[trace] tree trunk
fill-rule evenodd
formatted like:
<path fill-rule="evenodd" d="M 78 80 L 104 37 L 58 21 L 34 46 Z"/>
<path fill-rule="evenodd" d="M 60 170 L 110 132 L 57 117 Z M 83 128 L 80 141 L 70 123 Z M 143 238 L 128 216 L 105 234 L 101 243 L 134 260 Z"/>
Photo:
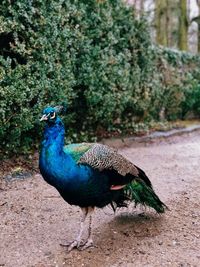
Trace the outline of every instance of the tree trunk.
<path fill-rule="evenodd" d="M 144 11 L 144 0 L 135 0 L 132 2 L 134 7 L 136 11 L 136 14 L 138 17 L 139 18 L 143 15 Z"/>
<path fill-rule="evenodd" d="M 198 19 L 196 21 L 198 26 L 197 39 L 197 43 L 198 41 L 197 46 L 197 50 L 199 54 L 200 52 L 200 0 L 195 1 L 197 2 L 198 8 Z"/>
<path fill-rule="evenodd" d="M 197 45 L 197 51 L 199 55 L 200 53 L 200 22 L 198 25 L 197 39 L 198 44 Z"/>
<path fill-rule="evenodd" d="M 144 0 L 141 0 L 140 3 L 140 16 L 143 15 L 144 11 Z"/>
<path fill-rule="evenodd" d="M 155 21 L 156 27 L 156 40 L 158 44 L 162 45 L 167 46 L 168 41 L 167 34 L 167 27 L 166 29 L 167 21 L 167 0 L 156 0 L 155 3 L 155 15 L 156 23 Z"/>
<path fill-rule="evenodd" d="M 187 0 L 179 0 L 180 11 L 179 20 L 179 24 L 178 41 L 178 46 L 180 50 L 184 50 L 187 51 L 188 49 L 188 39 L 187 41 L 188 33 L 188 26 L 187 9 Z"/>
<path fill-rule="evenodd" d="M 167 42 L 167 46 L 170 46 L 170 38 L 171 34 L 170 29 L 170 13 L 171 7 L 170 3 L 171 4 L 170 0 L 166 0 L 166 7 L 165 22 L 166 36 Z"/>

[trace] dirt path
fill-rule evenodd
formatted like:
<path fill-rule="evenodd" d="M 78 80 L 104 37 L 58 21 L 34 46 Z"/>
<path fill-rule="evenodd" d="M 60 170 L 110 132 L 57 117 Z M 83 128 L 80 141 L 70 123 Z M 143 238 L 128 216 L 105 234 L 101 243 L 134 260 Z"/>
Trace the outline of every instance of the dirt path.
<path fill-rule="evenodd" d="M 27 267 L 32 266 L 37 267 L 60 266 L 109 267 L 124 267 L 176 266 L 181 267 L 200 266 L 200 223 L 199 219 L 200 213 L 200 132 L 195 132 L 181 137 L 174 137 L 164 141 L 157 140 L 139 147 L 122 148 L 121 153 L 146 171 L 152 182 L 156 191 L 160 197 L 171 209 L 163 216 L 159 216 L 150 210 L 134 209 L 133 205 L 126 209 L 122 209 L 114 215 L 111 209 L 97 210 L 94 219 L 94 238 L 97 248 L 90 249 L 82 252 L 75 250 L 69 254 L 58 244 L 63 237 L 70 241 L 78 231 L 80 216 L 79 208 L 70 206 L 61 199 L 56 191 L 44 182 L 39 175 L 28 179 L 9 182 L 0 193 L 0 266 L 11 267 Z"/>

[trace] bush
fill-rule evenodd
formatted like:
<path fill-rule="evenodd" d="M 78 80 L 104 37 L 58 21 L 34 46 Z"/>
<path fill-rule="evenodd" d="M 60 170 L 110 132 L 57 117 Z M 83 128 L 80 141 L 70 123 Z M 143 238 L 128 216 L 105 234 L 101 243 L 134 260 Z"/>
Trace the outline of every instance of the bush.
<path fill-rule="evenodd" d="M 40 113 L 44 106 L 57 104 L 67 100 L 70 114 L 64 119 L 70 129 L 69 134 L 71 138 L 81 139 L 82 134 L 94 134 L 100 128 L 107 130 L 112 128 L 115 120 L 123 124 L 134 114 L 142 114 L 147 104 L 140 96 L 143 92 L 145 83 L 150 77 L 151 68 L 150 41 L 145 21 L 136 20 L 132 9 L 126 6 L 120 1 L 67 1 L 59 0 L 48 3 L 42 0 L 30 1 L 21 0 L 9 2 L 5 0 L 1 5 L 0 13 L 1 27 L 0 39 L 2 40 L 0 62 L 1 62 L 0 105 L 1 112 L 0 119 L 2 125 L 0 133 L 1 149 L 5 153 L 26 152 L 37 143 L 39 134 L 37 121 Z"/>
<path fill-rule="evenodd" d="M 41 137 L 41 126 L 38 121 L 42 109 L 48 105 L 57 105 L 64 101 L 68 103 L 68 113 L 64 120 L 68 130 L 68 139 L 79 141 L 92 139 L 103 136 L 105 132 L 120 132 L 133 131 L 140 125 L 145 125 L 149 120 L 172 119 L 184 116 L 188 109 L 194 108 L 198 112 L 199 106 L 193 98 L 199 95 L 198 73 L 188 72 L 189 68 L 194 68 L 199 62 L 191 56 L 160 48 L 152 47 L 149 35 L 149 31 L 145 19 L 136 19 L 132 8 L 127 6 L 120 0 L 101 0 L 75 1 L 53 0 L 47 3 L 43 0 L 27 1 L 23 0 L 13 1 L 3 0 L 0 5 L 0 117 L 1 128 L 0 132 L 1 154 L 5 156 L 11 153 L 25 153 L 38 146 L 38 141 Z M 191 98 L 190 104 L 186 103 L 185 97 Z"/>
<path fill-rule="evenodd" d="M 198 64 L 195 68 L 192 73 L 188 73 L 186 77 L 188 78 L 185 84 L 185 100 L 183 101 L 181 106 L 182 110 L 182 116 L 183 118 L 192 117 L 190 116 L 198 118 L 200 117 L 200 67 L 198 62 Z"/>
<path fill-rule="evenodd" d="M 187 116 L 188 112 L 192 112 L 197 115 L 199 110 L 200 106 L 199 98 L 196 96 L 200 95 L 200 57 L 188 53 L 166 48 L 160 47 L 153 47 L 154 58 L 156 63 L 157 73 L 155 77 L 156 84 L 153 88 L 154 92 L 154 98 L 153 118 L 156 118 L 156 114 L 164 116 L 165 119 L 170 120 L 179 119 L 183 119 Z"/>

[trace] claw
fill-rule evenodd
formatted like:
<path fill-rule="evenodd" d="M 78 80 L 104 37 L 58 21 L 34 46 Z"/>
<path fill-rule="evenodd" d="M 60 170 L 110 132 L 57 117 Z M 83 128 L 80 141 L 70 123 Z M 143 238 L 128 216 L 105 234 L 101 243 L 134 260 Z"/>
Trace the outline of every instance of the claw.
<path fill-rule="evenodd" d="M 76 240 L 74 240 L 68 248 L 67 251 L 69 252 L 75 248 L 78 248 L 79 247 L 79 243 L 81 243 Z"/>
<path fill-rule="evenodd" d="M 81 246 L 79 246 L 78 250 L 82 251 L 90 247 L 95 247 L 92 239 L 90 239 L 86 241 L 86 243 Z"/>
<path fill-rule="evenodd" d="M 69 247 L 72 243 L 73 242 L 68 242 L 64 240 L 64 242 L 63 240 L 60 244 L 60 246 L 66 247 Z"/>
<path fill-rule="evenodd" d="M 69 252 L 75 248 L 77 248 L 77 249 L 82 245 L 80 241 L 79 240 L 75 240 L 71 242 L 63 242 L 59 244 L 62 245 L 60 246 L 67 247 L 67 251 Z"/>
<path fill-rule="evenodd" d="M 88 207 L 86 208 L 82 208 L 83 213 L 80 227 L 80 231 L 79 231 L 78 235 L 74 241 L 70 243 L 65 241 L 59 244 L 62 246 L 67 247 L 67 251 L 69 252 L 73 249 L 76 248 L 79 250 L 83 250 L 89 247 L 93 247 L 93 241 L 91 237 L 91 227 L 92 217 L 92 213 L 94 210 L 94 208 L 92 207 Z M 86 242 L 83 242 L 81 238 L 84 226 L 85 221 L 88 215 L 89 214 L 88 234 L 88 236 Z"/>
<path fill-rule="evenodd" d="M 97 247 L 94 244 L 92 239 L 90 239 L 85 242 L 77 240 L 75 240 L 71 242 L 65 242 L 65 241 L 61 243 L 60 242 L 60 246 L 67 247 L 67 251 L 69 252 L 73 250 L 75 248 L 76 248 L 80 251 L 82 251 L 88 248 L 95 247 Z"/>

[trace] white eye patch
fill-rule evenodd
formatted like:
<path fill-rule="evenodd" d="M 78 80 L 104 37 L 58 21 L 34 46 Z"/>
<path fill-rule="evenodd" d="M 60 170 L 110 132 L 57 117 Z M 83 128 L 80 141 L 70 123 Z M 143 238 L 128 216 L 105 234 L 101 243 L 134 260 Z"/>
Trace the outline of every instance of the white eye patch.
<path fill-rule="evenodd" d="M 51 119 L 54 119 L 56 114 L 55 115 L 55 111 L 51 117 L 51 114 L 49 112 L 48 117 L 49 115 Z"/>

